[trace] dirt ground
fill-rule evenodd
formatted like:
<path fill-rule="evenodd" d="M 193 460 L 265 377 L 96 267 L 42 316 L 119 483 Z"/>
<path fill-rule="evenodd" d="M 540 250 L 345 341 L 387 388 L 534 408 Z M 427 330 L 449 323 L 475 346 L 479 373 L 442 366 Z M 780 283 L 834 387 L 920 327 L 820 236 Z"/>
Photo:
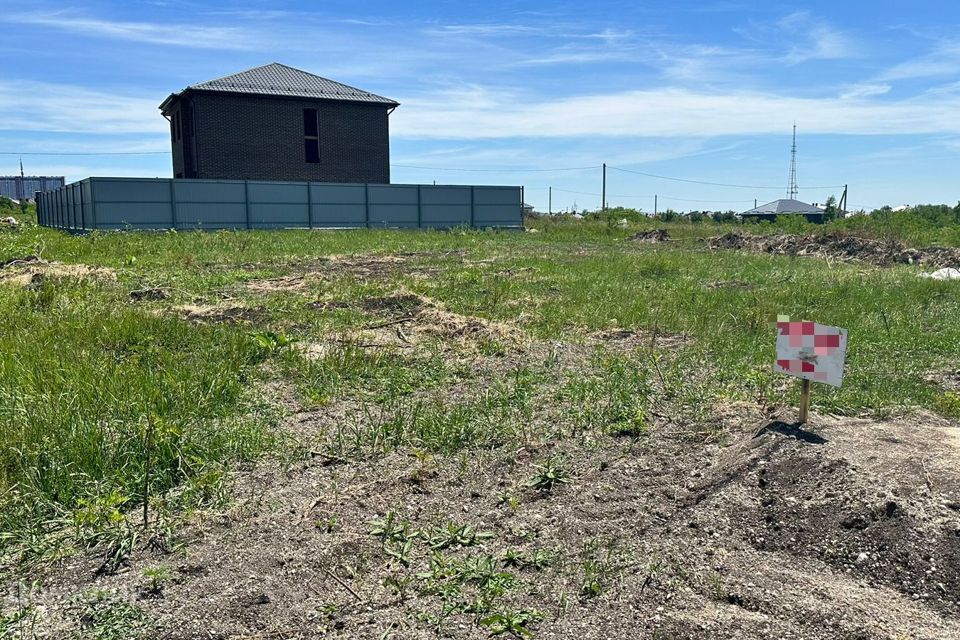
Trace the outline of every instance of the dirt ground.
<path fill-rule="evenodd" d="M 637 242 L 648 243 L 653 243 L 666 242 L 670 240 L 670 236 L 668 231 L 664 229 L 656 229 L 652 230 L 639 232 L 631 236 L 630 240 Z"/>
<path fill-rule="evenodd" d="M 805 255 L 840 260 L 855 260 L 883 266 L 894 264 L 919 264 L 935 267 L 948 267 L 960 264 L 960 249 L 933 247 L 922 249 L 909 248 L 898 241 L 892 240 L 883 241 L 835 232 L 824 234 L 798 235 L 755 235 L 732 232 L 706 240 L 706 246 L 711 249 L 731 249 L 785 255 Z"/>
<path fill-rule="evenodd" d="M 82 279 L 87 278 L 114 282 L 117 278 L 115 271 L 105 267 L 93 267 L 82 264 L 66 264 L 54 261 L 48 261 L 36 256 L 27 256 L 0 263 L 0 283 L 16 284 L 26 287 L 38 286 L 44 279 L 53 278 L 71 278 Z"/>
<path fill-rule="evenodd" d="M 210 638 L 476 639 L 530 633 L 536 638 L 626 639 L 947 640 L 960 637 L 960 423 L 922 412 L 882 421 L 817 414 L 801 429 L 790 423 L 790 414 L 769 415 L 748 402 L 718 407 L 710 425 L 719 438 L 705 439 L 665 419 L 637 438 L 579 432 L 517 445 L 443 456 L 406 448 L 377 458 L 346 460 L 318 446 L 344 421 L 362 419 L 358 403 L 346 398 L 316 409 L 304 409 L 282 383 L 266 390 L 288 410 L 283 427 L 304 453 L 292 461 L 269 459 L 236 472 L 227 509 L 195 517 L 177 536 L 179 544 L 170 550 L 140 542 L 117 571 L 104 571 L 104 550 L 94 550 L 20 577 L 32 590 L 25 596 L 14 582 L 1 586 L 3 611 L 15 610 L 27 598 L 37 616 L 30 632 L 45 638 L 87 637 Z M 397 349 L 416 349 L 439 341 L 488 381 L 526 362 L 549 358 L 572 376 L 586 372 L 595 347 L 624 354 L 640 347 L 670 351 L 688 343 L 688 337 L 610 330 L 587 335 L 577 343 L 531 341 L 511 326 L 453 313 L 432 298 L 402 290 L 349 303 L 382 319 L 352 335 L 332 336 Z M 199 322 L 243 322 L 256 318 L 257 308 L 180 306 L 172 311 Z M 360 269 L 375 279 L 398 258 L 336 259 L 327 267 Z M 550 459 L 560 461 L 567 477 L 547 489 L 530 486 Z M 300 290 L 303 278 L 292 276 L 247 284 L 251 291 Z M 532 419 L 547 426 L 569 407 L 546 402 Z M 469 347 L 492 340 L 505 346 L 496 356 Z M 98 625 L 109 613 L 120 631 L 106 636 Z M 496 606 L 485 611 L 483 597 L 499 584 Z M 330 344 L 297 345 L 309 354 L 322 355 Z M 147 622 L 121 616 L 131 605 L 141 609 Z M 440 389 L 451 398 L 485 389 Z M 512 632 L 490 617 L 497 613 L 515 622 Z M 91 610 L 90 593 L 98 593 L 99 609 Z"/>
<path fill-rule="evenodd" d="M 77 594 L 98 589 L 142 607 L 154 621 L 148 638 L 488 638 L 470 614 L 453 613 L 438 622 L 443 600 L 417 588 L 430 565 L 429 550 L 415 547 L 410 569 L 385 552 L 370 523 L 391 511 L 414 527 L 427 529 L 445 521 L 470 524 L 493 536 L 449 554 L 462 560 L 491 555 L 500 567 L 512 550 L 532 559 L 540 549 L 557 553 L 543 569 L 521 564 L 517 573 L 524 586 L 507 596 L 517 610 L 537 609 L 543 620 L 528 626 L 538 638 L 763 638 L 960 639 L 960 425 L 929 415 L 904 416 L 887 422 L 817 416 L 803 429 L 758 415 L 746 406 L 735 406 L 717 418 L 731 427 L 729 443 L 698 446 L 664 428 L 643 439 L 594 438 L 445 459 L 402 451 L 378 460 L 348 462 L 317 456 L 286 469 L 269 462 L 237 476 L 234 507 L 214 519 L 196 523 L 184 534 L 184 547 L 167 554 L 140 548 L 127 567 L 112 576 L 96 574 L 102 559 L 95 554 L 73 558 L 42 576 L 40 600 L 49 637 L 60 637 L 75 620 Z M 562 454 L 571 480 L 546 494 L 526 486 L 540 459 Z M 289 426 L 301 434 L 327 427 L 333 412 L 294 412 Z M 145 587 L 144 567 L 166 567 L 173 578 L 154 594 Z M 591 575 L 598 583 L 597 593 L 584 592 Z M 400 595 L 390 581 L 410 581 Z M 504 503 L 504 493 L 518 498 L 515 507 Z"/>

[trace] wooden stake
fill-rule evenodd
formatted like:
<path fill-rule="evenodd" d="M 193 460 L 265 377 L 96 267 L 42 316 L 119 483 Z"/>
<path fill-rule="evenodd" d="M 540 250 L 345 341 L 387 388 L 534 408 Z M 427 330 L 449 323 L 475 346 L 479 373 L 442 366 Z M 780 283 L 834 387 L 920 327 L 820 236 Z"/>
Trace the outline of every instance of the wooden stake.
<path fill-rule="evenodd" d="M 145 446 L 146 452 L 143 506 L 143 527 L 147 530 L 149 522 L 148 518 L 150 481 L 151 471 L 153 441 L 154 421 L 152 416 L 148 418 L 145 436 Z"/>
<path fill-rule="evenodd" d="M 804 424 L 807 422 L 810 402 L 810 393 L 812 384 L 810 380 L 804 379 L 802 382 L 801 396 L 799 410 L 799 417 L 798 424 Z"/>

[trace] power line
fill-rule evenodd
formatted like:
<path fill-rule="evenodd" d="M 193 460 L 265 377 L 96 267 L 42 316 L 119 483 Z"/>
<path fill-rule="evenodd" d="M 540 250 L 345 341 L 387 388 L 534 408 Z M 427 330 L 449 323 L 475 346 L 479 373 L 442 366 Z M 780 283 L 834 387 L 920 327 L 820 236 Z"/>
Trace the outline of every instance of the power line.
<path fill-rule="evenodd" d="M 18 152 L 0 151 L 0 155 L 9 156 L 11 155 L 16 156 L 106 156 L 129 155 L 169 155 L 171 151 L 151 151 L 133 152 L 129 151 L 107 152 Z"/>
<path fill-rule="evenodd" d="M 577 191 L 564 189 L 555 187 L 552 189 L 559 192 L 568 193 L 579 195 L 584 195 L 600 197 L 601 194 L 597 193 Z M 549 188 L 547 187 L 538 187 L 541 188 Z M 531 187 L 524 187 L 528 189 Z"/>
<path fill-rule="evenodd" d="M 672 200 L 684 202 L 706 203 L 729 204 L 736 204 L 753 203 L 753 200 L 711 200 L 682 198 L 665 195 L 659 195 L 660 199 Z"/>
<path fill-rule="evenodd" d="M 607 165 L 610 168 L 618 171 L 640 175 L 647 177 L 687 183 L 715 186 L 737 188 L 743 188 L 767 190 L 781 190 L 781 187 L 735 184 L 714 182 L 674 177 L 621 168 Z M 843 187 L 843 185 L 832 185 L 830 186 L 818 186 L 804 187 L 807 189 L 838 189 Z"/>
<path fill-rule="evenodd" d="M 645 199 L 657 197 L 662 199 L 685 202 L 725 204 L 735 204 L 752 203 L 754 200 L 717 200 L 695 199 L 685 198 L 659 194 L 609 194 L 609 198 L 632 198 Z M 577 191 L 553 187 L 553 191 L 588 196 L 595 196 L 599 197 L 601 194 L 593 192 L 587 192 Z M 531 186 L 526 186 L 526 190 L 535 189 L 547 189 L 548 187 L 539 186 L 535 187 Z"/>
<path fill-rule="evenodd" d="M 485 168 L 461 168 L 439 167 L 402 164 L 391 164 L 392 167 L 410 168 L 435 171 L 472 172 L 520 173 L 521 172 L 549 172 L 572 171 L 578 171 L 600 169 L 601 165 L 578 167 L 554 168 L 532 169 L 513 169 L 501 168 L 497 169 Z"/>

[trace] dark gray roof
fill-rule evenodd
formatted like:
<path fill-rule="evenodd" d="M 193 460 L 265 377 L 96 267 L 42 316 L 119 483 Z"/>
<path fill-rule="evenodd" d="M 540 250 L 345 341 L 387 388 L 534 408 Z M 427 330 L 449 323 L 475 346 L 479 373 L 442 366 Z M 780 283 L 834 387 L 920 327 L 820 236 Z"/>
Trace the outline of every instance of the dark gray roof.
<path fill-rule="evenodd" d="M 740 215 L 777 214 L 819 214 L 825 212 L 819 208 L 801 201 L 790 199 L 780 199 L 765 204 L 744 212 Z"/>
<path fill-rule="evenodd" d="M 234 74 L 189 86 L 186 90 L 223 92 L 294 97 L 383 104 L 389 106 L 399 106 L 396 101 L 300 70 L 278 63 L 272 63 Z M 162 110 L 173 96 L 161 105 Z"/>

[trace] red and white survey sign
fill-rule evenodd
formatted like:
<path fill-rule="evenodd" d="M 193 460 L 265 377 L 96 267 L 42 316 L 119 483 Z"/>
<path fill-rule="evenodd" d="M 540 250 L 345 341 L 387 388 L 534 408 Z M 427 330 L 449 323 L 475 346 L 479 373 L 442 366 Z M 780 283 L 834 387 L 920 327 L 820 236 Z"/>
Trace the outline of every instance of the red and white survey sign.
<path fill-rule="evenodd" d="M 776 361 L 774 371 L 813 381 L 820 382 L 839 387 L 842 383 L 847 342 L 847 330 L 805 321 L 793 321 L 781 316 L 777 323 Z"/>

